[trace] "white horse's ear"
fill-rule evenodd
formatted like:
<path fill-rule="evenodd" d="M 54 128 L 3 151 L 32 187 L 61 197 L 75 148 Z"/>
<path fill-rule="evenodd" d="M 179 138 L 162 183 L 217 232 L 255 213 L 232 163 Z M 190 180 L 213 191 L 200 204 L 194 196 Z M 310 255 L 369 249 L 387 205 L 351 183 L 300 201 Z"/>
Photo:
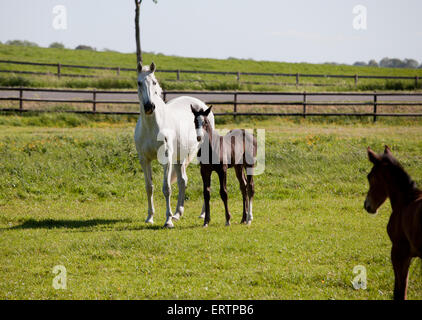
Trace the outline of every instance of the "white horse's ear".
<path fill-rule="evenodd" d="M 138 73 L 139 72 L 143 71 L 142 70 L 142 64 L 140 61 L 137 66 Z"/>
<path fill-rule="evenodd" d="M 152 62 L 150 66 L 150 70 L 151 72 L 155 72 L 156 68 L 156 66 L 154 62 Z"/>

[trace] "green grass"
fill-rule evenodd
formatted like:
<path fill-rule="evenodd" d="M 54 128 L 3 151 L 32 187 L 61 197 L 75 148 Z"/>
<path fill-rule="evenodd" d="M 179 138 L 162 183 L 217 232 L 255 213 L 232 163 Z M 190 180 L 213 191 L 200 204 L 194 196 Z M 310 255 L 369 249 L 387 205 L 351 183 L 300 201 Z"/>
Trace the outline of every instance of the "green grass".
<path fill-rule="evenodd" d="M 195 82 L 174 82 L 176 74 L 157 73 L 160 83 L 165 89 L 228 90 L 252 90 L 315 91 L 376 90 L 413 90 L 422 88 L 422 81 L 419 81 L 419 87 L 415 87 L 414 80 L 394 81 L 388 80 L 360 79 L 358 87 L 354 87 L 354 80 L 347 79 L 301 78 L 300 82 L 306 85 L 295 88 L 295 77 L 286 78 L 254 76 L 242 76 L 241 81 L 246 83 L 238 84 L 234 76 L 196 75 L 182 74 L 181 79 Z M 247 72 L 282 73 L 363 75 L 406 76 L 417 76 L 422 77 L 422 70 L 367 67 L 359 67 L 343 65 L 316 64 L 304 63 L 287 63 L 234 59 L 223 60 L 199 58 L 188 58 L 158 54 L 144 53 L 144 63 L 156 62 L 158 69 L 169 69 Z M 134 68 L 136 64 L 135 54 L 127 54 L 112 52 L 99 52 L 80 50 L 42 48 L 0 45 L 0 59 L 37 62 L 100 66 L 109 66 L 125 68 Z M 136 83 L 133 72 L 121 72 L 121 77 L 116 77 L 115 71 L 104 71 L 81 69 L 71 69 L 63 68 L 61 73 L 85 74 L 98 75 L 107 79 L 65 78 L 58 80 L 52 76 L 47 77 L 6 74 L 0 74 L 0 86 L 60 87 L 83 88 L 93 87 L 105 89 L 112 88 L 136 88 Z M 56 67 L 49 67 L 1 64 L 1 70 L 8 70 L 48 72 L 54 73 L 58 71 Z M 247 84 L 252 82 L 283 83 L 279 86 Z M 325 86 L 307 86 L 314 83 Z"/>
<path fill-rule="evenodd" d="M 223 208 L 218 192 L 218 178 L 213 176 L 210 228 L 204 229 L 198 217 L 202 201 L 201 179 L 198 166 L 190 166 L 185 215 L 172 231 L 161 228 L 165 219 L 165 205 L 161 191 L 162 169 L 156 162 L 153 168 L 155 189 L 156 225 L 150 227 L 144 223 L 147 207 L 142 174 L 133 143 L 134 119 L 80 116 L 56 114 L 24 117 L 0 115 L 0 299 L 296 299 L 391 299 L 394 279 L 389 254 L 391 245 L 385 230 L 391 208 L 386 202 L 377 216 L 370 216 L 362 208 L 368 185 L 365 177 L 371 168 L 364 151 L 368 145 L 379 151 L 388 143 L 418 185 L 422 185 L 422 123 L 416 120 L 382 119 L 376 124 L 351 119 L 323 121 L 295 119 L 241 119 L 234 123 L 228 118 L 218 119 L 219 128 L 249 127 L 266 128 L 266 169 L 264 174 L 255 177 L 254 221 L 250 227 L 241 225 L 241 197 L 234 171 L 228 174 L 229 205 L 233 216 L 233 225 L 225 228 Z M 421 262 L 415 260 L 410 271 L 409 299 L 422 299 Z M 356 264 L 366 266 L 368 273 L 368 289 L 354 290 L 351 283 L 354 277 L 353 268 Z M 52 286 L 54 265 L 64 265 L 68 273 L 67 290 L 55 290 Z M 172 205 L 176 204 L 177 187 L 174 187 Z"/>

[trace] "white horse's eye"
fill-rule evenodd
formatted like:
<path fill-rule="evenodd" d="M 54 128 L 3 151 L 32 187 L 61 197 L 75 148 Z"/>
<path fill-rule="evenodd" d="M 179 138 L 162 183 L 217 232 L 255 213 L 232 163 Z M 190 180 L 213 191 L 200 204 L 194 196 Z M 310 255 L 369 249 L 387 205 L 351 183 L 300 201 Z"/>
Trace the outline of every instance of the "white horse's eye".
<path fill-rule="evenodd" d="M 153 81 L 153 84 L 154 86 L 158 84 L 157 83 L 156 81 Z"/>
<path fill-rule="evenodd" d="M 141 87 L 142 86 L 142 82 L 140 81 L 138 81 L 138 86 Z"/>

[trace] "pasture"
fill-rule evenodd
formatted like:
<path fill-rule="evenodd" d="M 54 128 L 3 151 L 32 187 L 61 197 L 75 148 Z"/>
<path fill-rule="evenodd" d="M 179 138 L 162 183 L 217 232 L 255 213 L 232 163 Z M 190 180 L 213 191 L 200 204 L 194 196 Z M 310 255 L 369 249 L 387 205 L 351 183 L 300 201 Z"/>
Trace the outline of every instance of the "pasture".
<path fill-rule="evenodd" d="M 176 81 L 176 73 L 158 73 L 157 77 L 162 87 L 167 90 L 183 90 L 187 89 L 202 90 L 218 90 L 305 91 L 356 91 L 391 90 L 417 90 L 422 88 L 421 80 L 416 87 L 414 80 L 395 80 L 359 79 L 359 85 L 355 87 L 353 79 L 325 78 L 301 78 L 300 82 L 303 86 L 295 87 L 295 77 L 268 77 L 253 75 L 242 75 L 240 85 L 234 75 L 192 74 L 181 74 L 181 81 Z M 337 74 L 354 76 L 358 75 L 422 77 L 422 69 L 400 69 L 394 68 L 360 67 L 345 65 L 298 63 L 289 63 L 248 60 L 231 58 L 224 59 L 191 58 L 175 56 L 169 56 L 158 53 L 144 53 L 144 63 L 149 64 L 152 60 L 156 63 L 158 69 L 223 71 L 242 72 L 306 74 L 317 74 L 330 75 Z M 127 54 L 116 52 L 101 52 L 80 50 L 27 47 L 0 44 L 0 60 L 26 61 L 44 63 L 55 63 L 79 65 L 128 68 L 134 68 L 136 60 L 135 55 L 131 53 Z M 136 88 L 135 72 L 121 71 L 120 76 L 116 76 L 116 71 L 111 71 L 70 68 L 62 67 L 62 73 L 81 75 L 95 75 L 101 78 L 73 78 L 63 77 L 59 80 L 54 76 L 42 76 L 5 73 L 0 73 L 0 86 L 46 87 L 53 88 L 87 88 L 110 89 Z M 52 67 L 25 65 L 0 64 L 0 70 L 28 71 L 56 73 L 58 67 Z M 256 82 L 267 84 L 257 86 Z M 274 82 L 280 85 L 269 85 Z"/>
<path fill-rule="evenodd" d="M 374 124 L 370 120 L 342 119 L 284 119 L 240 118 L 235 123 L 229 118 L 217 118 L 216 128 L 262 128 L 266 130 L 266 173 L 255 177 L 254 220 L 251 226 L 240 225 L 242 200 L 233 169 L 228 174 L 229 207 L 233 216 L 231 227 L 225 227 L 224 207 L 218 193 L 218 177 L 213 174 L 211 201 L 211 225 L 205 229 L 198 217 L 202 203 L 202 183 L 197 164 L 189 167 L 184 217 L 170 230 L 161 228 L 165 220 L 165 203 L 161 191 L 162 169 L 157 162 L 153 165 L 155 191 L 154 196 L 156 211 L 154 226 L 146 225 L 147 205 L 143 177 L 133 142 L 134 118 L 46 114 L 29 116 L 0 115 L 0 299 L 392 299 L 394 278 L 390 258 L 391 243 L 385 231 L 391 209 L 386 202 L 375 217 L 369 215 L 362 209 L 368 186 L 366 176 L 371 167 L 365 150 L 368 145 L 380 153 L 386 143 L 418 185 L 422 187 L 422 124 L 419 120 L 383 119 Z M 422 299 L 421 261 L 415 260 L 410 269 L 408 299 Z M 53 269 L 58 264 L 67 268 L 67 290 L 57 290 L 52 287 Z M 366 290 L 355 290 L 351 283 L 355 276 L 352 269 L 357 265 L 365 266 L 368 274 Z M 173 211 L 176 204 L 177 188 L 174 184 L 172 199 Z"/>

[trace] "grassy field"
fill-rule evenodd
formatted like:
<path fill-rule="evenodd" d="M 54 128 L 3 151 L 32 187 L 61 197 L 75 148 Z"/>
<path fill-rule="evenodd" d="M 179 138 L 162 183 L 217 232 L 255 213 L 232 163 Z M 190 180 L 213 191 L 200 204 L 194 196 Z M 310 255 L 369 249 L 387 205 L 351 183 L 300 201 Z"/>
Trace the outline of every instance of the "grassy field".
<path fill-rule="evenodd" d="M 364 152 L 369 145 L 380 152 L 387 143 L 420 187 L 422 182 L 422 122 L 397 119 L 392 120 L 382 119 L 377 123 L 348 119 L 338 120 L 240 119 L 235 124 L 228 119 L 218 119 L 217 126 L 221 128 L 250 127 L 266 129 L 266 171 L 255 179 L 254 221 L 249 228 L 241 224 L 241 197 L 234 171 L 228 177 L 229 204 L 234 219 L 232 227 L 224 227 L 224 210 L 218 194 L 218 178 L 213 176 L 211 226 L 204 230 L 198 217 L 201 208 L 202 190 L 198 166 L 190 166 L 185 216 L 172 231 L 161 228 L 165 218 L 165 205 L 161 190 L 162 169 L 155 163 L 154 169 L 156 217 L 154 226 L 145 225 L 147 205 L 142 174 L 133 143 L 134 118 L 100 117 L 95 118 L 73 115 L 47 114 L 38 116 L 0 116 L 0 299 L 376 299 L 392 299 L 393 273 L 389 256 L 391 244 L 385 231 L 391 208 L 387 202 L 377 216 L 370 216 L 362 208 L 368 185 L 365 177 L 371 167 Z M 413 262 L 410 274 L 409 299 L 422 299 L 421 261 Z M 355 290 L 351 283 L 355 276 L 352 269 L 357 265 L 365 265 L 368 275 L 367 290 Z M 66 291 L 52 288 L 53 269 L 57 265 L 66 266 L 68 278 Z M 178 192 L 175 186 L 173 196 L 173 207 Z"/>
<path fill-rule="evenodd" d="M 300 81 L 304 86 L 295 87 L 295 77 L 275 77 L 245 76 L 241 77 L 242 84 L 237 83 L 236 76 L 196 75 L 182 74 L 181 79 L 187 82 L 175 82 L 176 74 L 158 73 L 157 74 L 161 84 L 166 89 L 229 90 L 249 90 L 312 91 L 379 90 L 413 90 L 422 88 L 422 80 L 419 85 L 416 89 L 414 80 L 399 81 L 389 80 L 360 79 L 356 89 L 353 79 L 301 78 Z M 145 64 L 154 61 L 159 69 L 170 69 L 244 72 L 325 74 L 395 76 L 418 76 L 422 79 L 422 70 L 367 67 L 358 67 L 343 65 L 315 64 L 303 63 L 287 63 L 233 59 L 219 60 L 215 59 L 191 58 L 145 53 L 144 58 Z M 93 66 L 109 66 L 125 68 L 134 68 L 136 64 L 135 54 L 126 54 L 114 52 L 98 52 L 79 50 L 10 46 L 0 44 L 0 60 L 12 60 L 51 63 L 71 64 Z M 136 88 L 136 83 L 133 72 L 122 72 L 120 77 L 115 76 L 116 71 L 103 71 L 83 69 L 71 69 L 63 68 L 62 73 L 99 75 L 101 79 L 68 78 L 64 77 L 60 80 L 53 76 L 39 76 L 2 73 L 0 79 L 0 86 L 62 87 L 77 88 Z M 57 73 L 57 67 L 50 67 L 0 64 L 0 70 L 9 70 L 46 72 Z M 282 83 L 282 85 L 255 85 L 253 82 Z M 309 86 L 309 84 L 317 84 L 323 86 Z"/>

